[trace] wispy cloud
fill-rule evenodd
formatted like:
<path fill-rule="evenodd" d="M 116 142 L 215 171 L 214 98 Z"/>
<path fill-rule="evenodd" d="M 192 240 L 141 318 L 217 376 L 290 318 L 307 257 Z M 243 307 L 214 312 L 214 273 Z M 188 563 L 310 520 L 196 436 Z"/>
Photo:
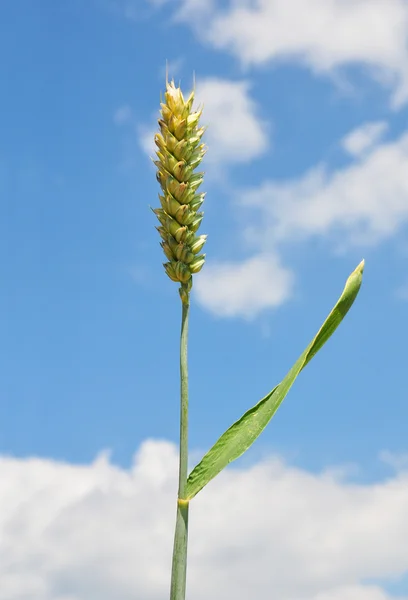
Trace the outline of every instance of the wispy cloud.
<path fill-rule="evenodd" d="M 322 163 L 299 177 L 282 183 L 267 179 L 257 187 L 245 191 L 242 195 L 242 205 L 250 208 L 251 214 L 258 211 L 257 224 L 253 224 L 248 231 L 262 249 L 273 242 L 306 240 L 315 236 L 325 236 L 336 239 L 336 233 L 340 231 L 342 244 L 346 246 L 360 246 L 376 244 L 396 234 L 408 220 L 408 181 L 406 175 L 408 167 L 408 134 L 404 133 L 400 138 L 392 142 L 376 145 L 362 157 L 345 167 L 330 170 Z"/>
<path fill-rule="evenodd" d="M 310 0 L 306 3 L 302 0 L 270 0 L 230 2 L 228 6 L 214 0 L 181 0 L 174 3 L 174 13 L 176 20 L 181 21 L 192 27 L 199 39 L 215 48 L 232 54 L 246 67 L 254 67 L 274 61 L 283 60 L 302 64 L 314 73 L 332 75 L 339 69 L 351 65 L 360 65 L 367 68 L 367 73 L 393 92 L 393 105 L 398 106 L 408 101 L 408 3 L 404 0 L 389 0 L 385 2 L 362 0 L 346 3 L 342 0 Z M 201 26 L 205 18 L 205 27 Z"/>
<path fill-rule="evenodd" d="M 383 121 L 378 122 L 366 123 L 346 135 L 342 141 L 342 145 L 345 151 L 351 155 L 357 157 L 362 155 L 374 147 L 381 139 L 387 130 L 388 124 Z"/>

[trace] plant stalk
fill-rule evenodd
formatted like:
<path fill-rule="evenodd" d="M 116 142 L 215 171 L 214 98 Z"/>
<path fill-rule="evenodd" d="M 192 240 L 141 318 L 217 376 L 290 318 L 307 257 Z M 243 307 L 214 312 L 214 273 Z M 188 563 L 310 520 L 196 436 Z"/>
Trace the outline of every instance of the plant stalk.
<path fill-rule="evenodd" d="M 170 600 L 185 600 L 186 590 L 187 557 L 188 535 L 188 519 L 189 501 L 184 501 L 188 469 L 188 375 L 187 352 L 189 308 L 189 292 L 182 302 L 182 318 L 180 344 L 180 438 L 179 461 L 179 481 L 176 523 L 173 552 L 171 583 Z"/>

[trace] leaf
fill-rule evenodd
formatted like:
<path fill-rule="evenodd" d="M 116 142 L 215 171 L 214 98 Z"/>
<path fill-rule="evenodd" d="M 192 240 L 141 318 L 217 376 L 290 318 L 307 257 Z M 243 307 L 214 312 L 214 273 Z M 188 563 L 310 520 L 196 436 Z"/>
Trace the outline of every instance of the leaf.
<path fill-rule="evenodd" d="M 352 305 L 359 291 L 361 285 L 364 266 L 363 260 L 349 277 L 342 294 L 315 337 L 284 378 L 274 389 L 249 410 L 224 433 L 191 472 L 187 480 L 186 493 L 186 500 L 190 500 L 230 463 L 242 455 L 253 443 L 265 428 L 274 415 L 290 389 L 299 373 L 310 361 L 331 336 L 339 325 Z"/>

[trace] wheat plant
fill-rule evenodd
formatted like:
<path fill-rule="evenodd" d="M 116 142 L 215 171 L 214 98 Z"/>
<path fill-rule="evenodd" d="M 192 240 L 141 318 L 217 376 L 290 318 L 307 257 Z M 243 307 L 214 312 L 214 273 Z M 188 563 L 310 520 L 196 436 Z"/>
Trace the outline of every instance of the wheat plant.
<path fill-rule="evenodd" d="M 202 269 L 206 255 L 200 254 L 208 236 L 197 234 L 204 214 L 199 211 L 206 195 L 198 190 L 203 181 L 203 173 L 196 171 L 205 153 L 205 147 L 201 140 L 205 129 L 199 125 L 202 110 L 193 110 L 194 91 L 185 99 L 180 88 L 172 82 L 166 81 L 166 89 L 161 107 L 161 117 L 158 121 L 160 132 L 155 135 L 157 178 L 161 188 L 160 199 L 160 208 L 153 209 L 160 223 L 157 229 L 162 239 L 161 245 L 167 260 L 163 266 L 169 278 L 180 285 L 179 290 L 182 308 L 180 346 L 180 430 L 178 495 L 171 578 L 170 600 L 185 600 L 186 590 L 189 503 L 208 483 L 230 463 L 242 455 L 252 444 L 265 428 L 279 407 L 299 374 L 330 337 L 343 319 L 353 303 L 360 289 L 364 265 L 363 260 L 347 279 L 343 292 L 314 338 L 279 384 L 231 426 L 224 433 L 188 475 L 188 381 L 187 348 L 190 299 L 194 275 Z"/>

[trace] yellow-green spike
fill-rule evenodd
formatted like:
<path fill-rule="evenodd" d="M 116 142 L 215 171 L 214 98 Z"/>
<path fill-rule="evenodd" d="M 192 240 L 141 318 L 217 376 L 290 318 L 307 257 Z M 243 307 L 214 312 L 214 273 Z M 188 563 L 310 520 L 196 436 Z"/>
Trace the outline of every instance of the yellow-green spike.
<path fill-rule="evenodd" d="M 197 212 L 204 198 L 204 194 L 197 195 L 196 191 L 203 181 L 203 173 L 195 172 L 205 153 L 205 146 L 200 142 L 205 129 L 199 126 L 201 110 L 193 112 L 194 90 L 185 100 L 180 87 L 175 86 L 174 81 L 168 82 L 166 77 L 166 89 L 161 107 L 161 117 L 158 121 L 160 130 L 155 136 L 157 160 L 154 161 L 157 168 L 157 178 L 162 190 L 160 197 L 161 208 L 153 209 L 161 225 L 158 230 L 163 240 L 162 247 L 168 261 L 165 265 L 166 272 L 171 280 L 179 282 L 186 293 L 181 293 L 181 298 L 187 298 L 192 282 L 192 275 L 200 270 L 204 263 L 204 255 L 196 256 L 203 246 L 207 236 L 195 236 L 204 214 Z"/>

